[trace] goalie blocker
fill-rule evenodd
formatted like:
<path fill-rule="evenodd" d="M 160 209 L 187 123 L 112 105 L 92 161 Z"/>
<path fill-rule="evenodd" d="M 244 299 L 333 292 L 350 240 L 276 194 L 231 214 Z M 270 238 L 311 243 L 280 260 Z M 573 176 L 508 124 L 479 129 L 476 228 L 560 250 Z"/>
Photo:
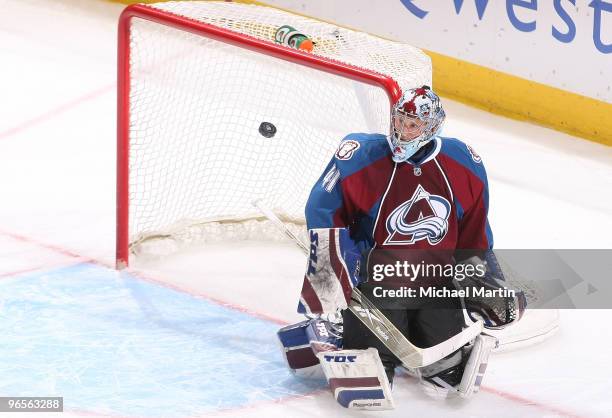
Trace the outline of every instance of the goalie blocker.
<path fill-rule="evenodd" d="M 322 352 L 338 350 L 342 348 L 342 333 L 341 326 L 319 318 L 314 318 L 281 328 L 277 333 L 282 349 L 283 356 L 288 367 L 296 376 L 307 378 L 315 378 L 324 376 L 316 353 Z"/>

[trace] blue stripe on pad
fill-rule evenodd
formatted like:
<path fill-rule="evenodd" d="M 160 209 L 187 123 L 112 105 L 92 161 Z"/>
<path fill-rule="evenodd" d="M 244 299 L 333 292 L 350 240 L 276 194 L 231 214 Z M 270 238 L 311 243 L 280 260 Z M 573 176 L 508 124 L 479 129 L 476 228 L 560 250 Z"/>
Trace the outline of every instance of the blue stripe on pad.
<path fill-rule="evenodd" d="M 384 395 L 383 390 L 369 390 L 341 389 L 338 393 L 337 398 L 338 402 L 347 409 L 351 402 L 356 400 L 360 400 L 364 401 L 369 400 L 384 399 Z"/>

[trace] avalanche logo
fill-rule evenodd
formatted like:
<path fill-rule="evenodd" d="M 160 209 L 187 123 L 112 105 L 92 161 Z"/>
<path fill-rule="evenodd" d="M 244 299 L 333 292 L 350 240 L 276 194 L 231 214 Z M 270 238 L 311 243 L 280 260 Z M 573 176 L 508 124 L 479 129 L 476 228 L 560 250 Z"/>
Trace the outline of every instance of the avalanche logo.
<path fill-rule="evenodd" d="M 446 235 L 448 231 L 448 219 L 450 214 L 451 208 L 450 202 L 441 196 L 429 194 L 420 184 L 410 199 L 399 206 L 390 214 L 386 221 L 386 228 L 389 234 L 383 245 L 394 244 L 408 245 L 426 239 L 430 245 L 437 245 Z"/>
<path fill-rule="evenodd" d="M 471 156 L 474 162 L 479 163 L 481 163 L 482 159 L 481 158 L 475 151 L 471 146 L 466 144 L 466 145 Z"/>
<path fill-rule="evenodd" d="M 344 140 L 340 145 L 336 153 L 336 157 L 340 160 L 347 160 L 351 159 L 354 154 L 360 146 L 359 142 L 352 140 Z"/>

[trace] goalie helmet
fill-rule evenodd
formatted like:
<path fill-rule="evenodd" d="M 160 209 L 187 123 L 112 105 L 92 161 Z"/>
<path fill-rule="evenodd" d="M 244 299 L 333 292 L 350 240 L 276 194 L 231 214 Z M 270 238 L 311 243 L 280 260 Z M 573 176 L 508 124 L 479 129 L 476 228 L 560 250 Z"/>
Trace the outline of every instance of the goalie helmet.
<path fill-rule="evenodd" d="M 391 126 L 391 134 L 389 140 L 395 162 L 405 161 L 440 133 L 445 117 L 445 113 L 438 97 L 427 85 L 406 91 L 392 109 Z"/>

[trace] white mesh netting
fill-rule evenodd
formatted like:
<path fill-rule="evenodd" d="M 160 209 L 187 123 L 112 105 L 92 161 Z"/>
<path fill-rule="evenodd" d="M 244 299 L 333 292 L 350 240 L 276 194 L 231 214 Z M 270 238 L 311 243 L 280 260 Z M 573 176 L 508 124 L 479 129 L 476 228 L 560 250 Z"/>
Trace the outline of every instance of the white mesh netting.
<path fill-rule="evenodd" d="M 261 216 L 250 202 L 259 198 L 284 220 L 303 225 L 304 206 L 310 190 L 345 135 L 352 132 L 388 133 L 390 100 L 383 89 L 138 18 L 133 18 L 130 31 L 130 189 L 129 234 L 132 251 L 152 236 L 190 242 L 232 237 L 261 238 L 260 233 L 275 231 L 274 227 L 265 226 Z M 275 30 L 284 25 L 290 25 L 307 34 L 315 41 L 314 54 L 392 76 L 403 89 L 431 83 L 431 66 L 429 58 L 416 48 L 262 6 L 217 2 L 162 2 L 151 7 L 199 21 L 216 25 L 273 42 Z M 272 123 L 278 132 L 268 139 L 258 132 L 262 122 Z M 249 219 L 240 226 L 229 221 Z"/>

